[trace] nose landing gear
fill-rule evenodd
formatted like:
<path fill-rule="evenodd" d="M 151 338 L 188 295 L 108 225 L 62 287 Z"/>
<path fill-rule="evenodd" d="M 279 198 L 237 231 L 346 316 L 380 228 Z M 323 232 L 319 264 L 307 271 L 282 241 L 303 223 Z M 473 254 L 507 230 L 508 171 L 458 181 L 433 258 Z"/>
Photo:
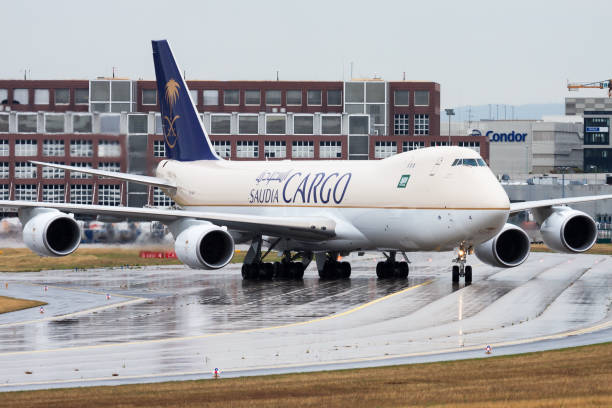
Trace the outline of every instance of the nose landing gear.
<path fill-rule="evenodd" d="M 453 263 L 458 263 L 458 265 L 452 265 L 452 281 L 454 284 L 459 283 L 460 277 L 464 277 L 466 286 L 472 284 L 472 266 L 466 265 L 467 259 L 467 255 L 473 253 L 473 247 L 466 247 L 465 243 L 461 243 L 459 248 L 457 258 L 453 259 Z"/>

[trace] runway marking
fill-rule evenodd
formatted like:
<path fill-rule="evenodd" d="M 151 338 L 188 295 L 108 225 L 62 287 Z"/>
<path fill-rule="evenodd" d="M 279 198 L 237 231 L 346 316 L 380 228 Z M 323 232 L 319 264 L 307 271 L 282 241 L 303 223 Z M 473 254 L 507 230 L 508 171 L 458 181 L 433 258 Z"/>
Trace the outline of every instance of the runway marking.
<path fill-rule="evenodd" d="M 148 344 L 200 339 L 223 336 L 234 334 L 241 334 L 278 329 L 310 324 L 333 319 L 349 315 L 370 306 L 411 290 L 431 284 L 434 280 L 430 280 L 425 282 L 418 284 L 376 299 L 343 312 L 309 320 L 281 325 L 241 330 L 235 331 L 197 335 L 162 339 L 135 341 L 120 343 L 92 345 L 90 346 L 79 346 L 63 348 L 41 350 L 21 351 L 4 353 L 0 353 L 0 357 L 4 356 L 58 352 L 67 351 L 84 350 L 122 346 L 127 346 L 143 344 Z M 135 302 L 140 299 L 136 299 L 128 302 Z M 64 318 L 69 315 L 65 315 L 61 318 Z M 143 298 L 141 300 L 150 300 Z M 113 306 L 109 305 L 103 308 Z M 82 312 L 76 312 L 75 315 Z"/>
<path fill-rule="evenodd" d="M 366 357 L 340 360 L 320 361 L 316 361 L 305 363 L 283 364 L 230 369 L 225 369 L 224 373 L 236 373 L 276 369 L 322 366 L 366 362 L 371 362 L 432 355 L 481 350 L 485 348 L 485 344 L 465 347 L 459 347 L 434 351 L 399 354 L 373 357 Z M 0 384 L 0 388 L 32 386 L 33 385 L 44 385 L 78 383 L 101 381 L 114 381 L 126 379 L 150 379 L 155 378 L 168 377 L 168 381 L 177 381 L 174 377 L 201 375 L 212 375 L 212 371 L 208 370 L 191 371 L 137 375 L 133 375 L 117 377 L 102 377 L 44 381 L 40 381 L 16 383 L 4 383 Z M 521 340 L 488 344 L 494 347 L 499 347 L 517 345 L 534 342 L 548 340 L 553 340 L 600 330 L 612 327 L 612 320 L 590 327 L 562 333 Z M 269 375 L 264 373 L 262 375 Z"/>

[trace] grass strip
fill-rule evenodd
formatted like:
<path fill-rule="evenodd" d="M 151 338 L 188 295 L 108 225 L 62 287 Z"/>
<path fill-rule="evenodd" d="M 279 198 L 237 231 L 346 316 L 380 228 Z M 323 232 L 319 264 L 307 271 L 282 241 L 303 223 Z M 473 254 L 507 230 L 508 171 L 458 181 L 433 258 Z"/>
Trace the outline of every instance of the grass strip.
<path fill-rule="evenodd" d="M 47 303 L 39 301 L 34 300 L 22 299 L 10 297 L 0 296 L 0 314 L 9 312 L 16 311 L 39 306 L 46 305 Z"/>
<path fill-rule="evenodd" d="M 342 407 L 360 408 L 408 406 L 507 407 L 591 407 L 612 406 L 612 342 L 606 344 L 527 354 L 458 361 L 336 371 L 227 379 L 162 383 L 2 393 L 2 402 L 5 406 L 54 407 L 80 407 L 93 401 L 99 406 L 144 407 Z"/>

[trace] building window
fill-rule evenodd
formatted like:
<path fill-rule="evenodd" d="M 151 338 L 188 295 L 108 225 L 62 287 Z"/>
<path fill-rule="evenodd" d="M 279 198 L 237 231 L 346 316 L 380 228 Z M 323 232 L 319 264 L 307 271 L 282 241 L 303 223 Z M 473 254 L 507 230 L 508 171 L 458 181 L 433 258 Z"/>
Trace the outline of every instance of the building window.
<path fill-rule="evenodd" d="M 321 134 L 326 135 L 337 135 L 341 134 L 341 116 L 335 115 L 333 116 L 321 116 Z"/>
<path fill-rule="evenodd" d="M 9 200 L 10 196 L 10 188 L 8 184 L 4 184 L 0 185 L 0 199 L 3 200 Z"/>
<path fill-rule="evenodd" d="M 224 93 L 224 105 L 239 105 L 240 100 L 239 99 L 239 90 L 224 90 L 223 95 Z"/>
<path fill-rule="evenodd" d="M 216 152 L 220 157 L 225 158 L 230 158 L 231 156 L 231 145 L 230 141 L 213 141 L 213 146 Z"/>
<path fill-rule="evenodd" d="M 0 156 L 9 156 L 10 153 L 9 142 L 8 140 L 0 140 Z"/>
<path fill-rule="evenodd" d="M 417 135 L 428 135 L 429 133 L 429 115 L 427 114 L 418 114 L 414 115 L 414 134 Z"/>
<path fill-rule="evenodd" d="M 154 141 L 153 144 L 153 156 L 156 157 L 166 157 L 166 151 L 165 142 L 163 141 Z"/>
<path fill-rule="evenodd" d="M 259 156 L 258 149 L 258 141 L 238 141 L 236 146 L 237 154 L 237 158 L 256 158 Z"/>
<path fill-rule="evenodd" d="M 128 134 L 148 134 L 148 119 L 147 115 L 136 114 L 134 115 L 128 115 Z"/>
<path fill-rule="evenodd" d="M 46 166 L 42 166 L 42 178 L 47 179 L 63 179 L 64 177 L 64 173 L 65 173 L 63 169 L 54 168 Z M 53 164 L 59 164 L 63 165 L 66 163 L 62 162 L 50 162 Z"/>
<path fill-rule="evenodd" d="M 345 82 L 345 102 L 350 103 L 364 103 L 364 82 Z"/>
<path fill-rule="evenodd" d="M 120 114 L 100 114 L 100 133 L 105 134 L 120 134 Z"/>
<path fill-rule="evenodd" d="M 260 90 L 246 90 L 245 93 L 245 104 L 248 105 L 260 105 L 261 103 L 261 94 Z"/>
<path fill-rule="evenodd" d="M 36 165 L 28 162 L 16 162 L 14 172 L 16 179 L 32 179 L 37 177 L 37 170 Z"/>
<path fill-rule="evenodd" d="M 279 90 L 267 90 L 266 93 L 265 99 L 266 105 L 280 105 L 281 103 L 281 91 Z"/>
<path fill-rule="evenodd" d="M 75 89 L 75 103 L 78 104 L 88 104 L 89 102 L 89 90 L 87 89 Z"/>
<path fill-rule="evenodd" d="M 341 106 L 342 102 L 342 91 L 340 90 L 328 90 L 327 93 L 327 105 L 330 106 Z"/>
<path fill-rule="evenodd" d="M 68 105 L 70 102 L 70 94 L 69 89 L 55 89 L 54 92 L 54 101 L 56 105 Z"/>
<path fill-rule="evenodd" d="M 121 157 L 121 147 L 119 141 L 109 141 L 103 140 L 98 142 L 98 157 Z"/>
<path fill-rule="evenodd" d="M 321 141 L 320 145 L 319 158 L 342 158 L 342 147 L 340 141 Z"/>
<path fill-rule="evenodd" d="M 9 115 L 7 114 L 0 114 L 0 132 L 3 133 L 7 133 L 9 130 Z"/>
<path fill-rule="evenodd" d="M 321 93 L 322 94 L 321 90 L 308 90 L 307 93 L 307 104 L 310 105 L 321 105 L 322 97 Z"/>
<path fill-rule="evenodd" d="M 91 115 L 73 115 L 73 131 L 76 133 L 92 133 L 92 119 Z"/>
<path fill-rule="evenodd" d="M 15 156 L 37 156 L 38 151 L 37 150 L 37 140 L 15 140 Z"/>
<path fill-rule="evenodd" d="M 74 204 L 84 204 L 88 205 L 92 204 L 93 200 L 93 186 L 88 184 L 79 184 L 75 185 L 70 185 L 70 202 Z"/>
<path fill-rule="evenodd" d="M 121 190 L 120 185 L 98 185 L 98 205 L 115 206 L 121 206 Z"/>
<path fill-rule="evenodd" d="M 118 162 L 102 162 L 98 164 L 98 169 L 101 170 L 112 172 L 120 172 L 120 163 Z"/>
<path fill-rule="evenodd" d="M 480 142 L 473 141 L 469 141 L 465 142 L 460 141 L 459 143 L 458 141 L 458 146 L 462 147 L 466 147 L 471 149 L 477 152 L 478 153 L 480 153 Z"/>
<path fill-rule="evenodd" d="M 47 89 L 35 89 L 34 92 L 34 104 L 39 105 L 49 105 L 50 96 L 49 95 L 49 90 Z"/>
<path fill-rule="evenodd" d="M 286 158 L 286 141 L 264 141 L 264 151 L 265 157 L 274 158 Z"/>
<path fill-rule="evenodd" d="M 394 105 L 397 106 L 409 106 L 409 91 L 407 90 L 395 90 L 394 93 Z"/>
<path fill-rule="evenodd" d="M 414 102 L 415 106 L 429 106 L 429 91 L 414 91 Z"/>
<path fill-rule="evenodd" d="M 15 200 L 24 201 L 37 201 L 37 189 L 35 184 L 16 184 L 15 187 Z"/>
<path fill-rule="evenodd" d="M 301 106 L 302 104 L 302 91 L 300 90 L 290 90 L 286 91 L 286 104 L 289 105 Z"/>
<path fill-rule="evenodd" d="M 292 158 L 314 158 L 314 141 L 292 141 Z"/>
<path fill-rule="evenodd" d="M 58 203 L 65 203 L 65 188 L 63 184 L 53 184 L 51 185 L 43 185 L 43 193 L 42 200 L 43 202 Z"/>
<path fill-rule="evenodd" d="M 86 140 L 70 140 L 70 157 L 93 157 L 93 146 L 92 141 Z"/>
<path fill-rule="evenodd" d="M 389 141 L 376 141 L 375 144 L 375 158 L 384 158 L 389 157 L 397 153 L 397 143 Z"/>
<path fill-rule="evenodd" d="M 193 104 L 197 106 L 199 102 L 199 90 L 190 90 L 190 96 L 193 103 Z"/>
<path fill-rule="evenodd" d="M 447 146 L 449 145 L 448 141 L 432 141 L 430 145 L 430 146 L 434 147 Z"/>
<path fill-rule="evenodd" d="M 6 89 L 0 89 L 0 104 L 3 105 L 9 104 L 8 97 L 8 90 Z"/>
<path fill-rule="evenodd" d="M 409 135 L 409 129 L 410 115 L 406 114 L 394 114 L 394 135 Z"/>
<path fill-rule="evenodd" d="M 203 93 L 203 97 L 204 105 L 209 106 L 217 106 L 219 103 L 219 91 L 217 90 L 204 90 Z"/>
<path fill-rule="evenodd" d="M 313 134 L 313 123 L 314 117 L 311 115 L 294 115 L 294 134 Z"/>
<path fill-rule="evenodd" d="M 145 105 L 156 105 L 157 103 L 157 90 L 153 89 L 143 89 L 142 92 L 142 104 Z"/>
<path fill-rule="evenodd" d="M 349 135 L 367 135 L 369 130 L 369 116 L 349 116 Z"/>
<path fill-rule="evenodd" d="M 18 114 L 17 117 L 18 128 L 18 132 L 23 133 L 37 133 L 37 114 Z"/>
<path fill-rule="evenodd" d="M 609 143 L 609 133 L 605 132 L 607 133 L 585 133 L 584 136 L 584 144 L 587 145 L 608 145 Z"/>
<path fill-rule="evenodd" d="M 29 104 L 29 90 L 27 89 L 14 89 L 13 92 L 13 104 L 18 104 L 25 105 Z"/>
<path fill-rule="evenodd" d="M 385 96 L 385 90 L 386 84 L 383 82 L 366 82 L 366 103 L 386 103 Z"/>
<path fill-rule="evenodd" d="M 211 117 L 211 134 L 230 134 L 231 115 L 224 115 L 213 114 Z"/>
<path fill-rule="evenodd" d="M 238 115 L 238 134 L 258 134 L 258 115 Z"/>
<path fill-rule="evenodd" d="M 10 166 L 8 162 L 0 162 L 0 178 L 4 179 L 8 179 L 9 177 Z"/>
<path fill-rule="evenodd" d="M 286 134 L 286 115 L 266 115 L 266 134 Z"/>
<path fill-rule="evenodd" d="M 164 193 L 162 189 L 158 187 L 154 187 L 153 194 L 153 205 L 156 207 L 172 207 L 176 204 L 175 203 L 171 198 Z"/>
<path fill-rule="evenodd" d="M 91 174 L 83 173 L 74 171 L 70 171 L 70 178 L 75 179 L 89 179 L 93 177 Z M 92 167 L 91 163 L 77 162 L 73 162 L 70 166 L 76 167 L 87 168 L 91 169 Z"/>
<path fill-rule="evenodd" d="M 403 152 L 410 151 L 422 148 L 424 148 L 425 144 L 424 142 L 420 141 L 404 141 L 402 146 L 402 150 Z"/>
<path fill-rule="evenodd" d="M 44 118 L 45 122 L 45 133 L 61 133 L 65 132 L 65 118 L 63 114 L 45 114 Z"/>
<path fill-rule="evenodd" d="M 63 157 L 65 154 L 65 145 L 63 140 L 43 140 L 43 156 L 50 157 Z"/>

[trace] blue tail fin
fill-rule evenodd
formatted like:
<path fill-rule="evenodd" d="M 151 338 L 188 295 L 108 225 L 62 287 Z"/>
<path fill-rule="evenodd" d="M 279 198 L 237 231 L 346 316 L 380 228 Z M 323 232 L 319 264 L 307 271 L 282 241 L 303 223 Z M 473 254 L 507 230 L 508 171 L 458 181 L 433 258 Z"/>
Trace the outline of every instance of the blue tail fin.
<path fill-rule="evenodd" d="M 170 46 L 166 40 L 152 41 L 154 62 L 162 124 L 166 146 L 166 156 L 171 159 L 182 161 L 209 160 L 220 160 L 213 147 L 198 114 L 197 110 L 192 101 L 190 93 L 173 56 Z"/>

